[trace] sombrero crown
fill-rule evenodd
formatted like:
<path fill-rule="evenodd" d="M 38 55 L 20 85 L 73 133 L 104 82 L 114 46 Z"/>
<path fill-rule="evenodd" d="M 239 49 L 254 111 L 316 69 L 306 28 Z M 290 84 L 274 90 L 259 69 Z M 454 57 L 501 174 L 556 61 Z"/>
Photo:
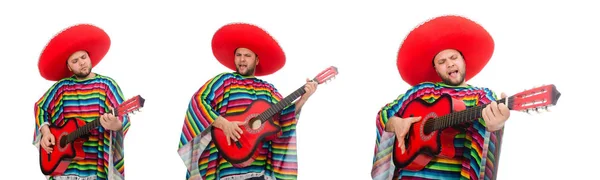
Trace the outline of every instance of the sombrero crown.
<path fill-rule="evenodd" d="M 51 81 L 57 81 L 72 75 L 72 72 L 69 71 L 66 62 L 71 55 L 76 52 L 82 50 L 87 52 L 91 61 L 93 68 L 101 61 L 108 51 L 111 44 L 111 40 L 105 31 L 93 25 L 87 24 L 79 24 L 65 29 L 52 38 L 41 53 L 38 64 L 39 71 L 42 77 Z"/>
<path fill-rule="evenodd" d="M 236 67 L 234 62 L 235 54 L 235 50 L 239 48 L 246 48 L 254 52 L 259 57 L 259 63 L 255 70 L 255 76 L 264 76 L 274 73 L 283 67 L 286 62 L 286 58 L 282 49 L 274 38 L 258 26 L 245 23 L 232 23 L 221 27 L 214 35 L 212 41 L 212 50 L 214 55 L 219 62 L 228 68 L 235 71 Z"/>
<path fill-rule="evenodd" d="M 465 81 L 470 79 L 480 72 L 490 59 L 494 50 L 494 42 L 492 37 L 483 27 L 471 20 L 463 17 L 451 15 L 447 15 L 434 18 L 424 23 L 413 30 L 406 37 L 399 50 L 397 60 L 397 67 L 401 76 L 404 81 L 413 86 L 423 82 L 440 82 L 441 80 L 432 65 L 433 58 L 441 51 L 447 49 L 454 49 L 460 51 L 464 57 L 466 69 L 465 76 Z"/>

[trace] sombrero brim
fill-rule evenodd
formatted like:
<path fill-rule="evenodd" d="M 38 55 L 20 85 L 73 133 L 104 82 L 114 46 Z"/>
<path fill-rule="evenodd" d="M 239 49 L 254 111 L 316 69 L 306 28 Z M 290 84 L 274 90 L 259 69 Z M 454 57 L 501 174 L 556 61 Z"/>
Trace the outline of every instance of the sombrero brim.
<path fill-rule="evenodd" d="M 432 63 L 434 57 L 441 51 L 447 49 L 454 49 L 460 51 L 464 57 L 466 69 L 465 76 L 465 81 L 469 80 L 481 71 L 491 58 L 494 50 L 494 41 L 490 34 L 480 25 L 469 19 L 459 16 L 449 15 L 435 18 L 422 24 L 409 33 L 399 49 L 397 60 L 397 67 L 401 76 L 404 81 L 413 86 L 425 82 L 440 82 L 442 80 L 436 72 Z"/>
<path fill-rule="evenodd" d="M 212 51 L 217 60 L 226 67 L 235 71 L 236 67 L 234 62 L 235 54 L 235 50 L 238 48 L 245 48 L 249 49 L 258 55 L 259 59 L 259 63 L 255 70 L 255 76 L 263 76 L 272 74 L 279 70 L 285 65 L 286 59 L 285 54 L 275 39 L 262 29 L 254 25 L 243 23 L 232 23 L 221 27 L 214 35 L 212 41 Z"/>
<path fill-rule="evenodd" d="M 97 65 L 102 60 L 109 50 L 111 44 L 111 40 L 105 31 L 95 26 L 87 24 L 80 24 L 78 25 L 72 26 L 62 31 L 52 38 L 41 53 L 38 64 L 39 71 L 42 77 L 51 81 L 57 81 L 73 75 L 68 69 L 66 62 L 71 55 L 76 52 L 82 50 L 87 52 L 91 61 L 93 67 Z"/>

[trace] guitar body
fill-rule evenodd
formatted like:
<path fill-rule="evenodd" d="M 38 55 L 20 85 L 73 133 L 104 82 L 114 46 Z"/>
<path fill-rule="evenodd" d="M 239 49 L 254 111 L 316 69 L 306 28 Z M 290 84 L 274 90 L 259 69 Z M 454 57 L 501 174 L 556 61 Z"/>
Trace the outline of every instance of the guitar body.
<path fill-rule="evenodd" d="M 417 99 L 408 103 L 403 112 L 398 116 L 402 118 L 415 117 L 422 117 L 420 121 L 413 123 L 405 138 L 405 152 L 403 155 L 398 145 L 398 139 L 395 140 L 393 154 L 393 160 L 396 167 L 404 170 L 415 171 L 422 170 L 431 160 L 435 156 L 450 158 L 454 157 L 455 153 L 454 144 L 454 137 L 460 132 L 453 128 L 448 128 L 441 130 L 430 132 L 426 132 L 424 128 L 428 121 L 434 118 L 446 115 L 456 111 L 460 111 L 466 109 L 462 101 L 454 99 L 449 95 L 443 95 L 431 104 L 421 99 Z"/>
<path fill-rule="evenodd" d="M 258 155 L 258 149 L 262 144 L 265 141 L 278 137 L 281 127 L 277 125 L 273 122 L 273 118 L 266 120 L 259 128 L 254 129 L 250 126 L 257 116 L 270 108 L 272 104 L 264 100 L 255 100 L 243 113 L 229 114 L 223 117 L 232 122 L 245 122 L 240 127 L 243 132 L 237 143 L 235 143 L 231 139 L 231 145 L 227 145 L 227 137 L 221 129 L 212 127 L 211 132 L 213 142 L 222 156 L 235 167 L 245 167 L 252 163 Z"/>
<path fill-rule="evenodd" d="M 70 133 L 75 131 L 79 127 L 83 126 L 85 122 L 79 119 L 70 119 L 62 126 L 58 127 L 53 125 L 49 126 L 50 133 L 55 136 L 55 145 L 53 146 L 53 150 L 51 154 L 48 154 L 44 149 L 40 147 L 40 168 L 44 175 L 48 175 L 53 176 L 58 175 L 62 175 L 74 159 L 75 160 L 80 160 L 84 159 L 85 155 L 83 149 L 83 145 L 86 139 L 79 138 L 71 143 L 60 143 L 67 140 L 62 138 Z"/>

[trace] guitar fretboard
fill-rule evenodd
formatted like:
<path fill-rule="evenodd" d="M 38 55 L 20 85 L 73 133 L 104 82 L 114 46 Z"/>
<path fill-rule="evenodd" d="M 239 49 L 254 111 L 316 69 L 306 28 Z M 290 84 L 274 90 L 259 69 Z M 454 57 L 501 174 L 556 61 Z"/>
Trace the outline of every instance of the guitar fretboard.
<path fill-rule="evenodd" d="M 425 123 L 424 132 L 428 133 L 438 130 L 453 126 L 467 122 L 476 120 L 481 117 L 481 113 L 487 104 L 468 108 L 462 111 L 455 112 L 429 120 Z M 508 98 L 508 102 L 507 107 L 512 110 L 513 98 L 512 96 Z M 498 103 L 506 103 L 506 98 L 495 101 Z"/>
<path fill-rule="evenodd" d="M 277 113 L 282 111 L 283 109 L 289 105 L 296 99 L 303 95 L 305 93 L 304 86 L 303 86 L 298 89 L 268 109 L 264 112 L 259 115 L 258 116 L 258 117 L 263 123 L 272 117 Z"/>

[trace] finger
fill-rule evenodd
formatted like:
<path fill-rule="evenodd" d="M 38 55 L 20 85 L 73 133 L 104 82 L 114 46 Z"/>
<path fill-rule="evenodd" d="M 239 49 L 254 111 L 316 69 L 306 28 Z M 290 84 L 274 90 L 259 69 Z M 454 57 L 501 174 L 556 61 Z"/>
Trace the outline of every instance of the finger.
<path fill-rule="evenodd" d="M 500 113 L 504 116 L 508 116 L 510 112 L 510 111 L 507 106 L 508 105 L 503 104 L 499 104 L 498 106 Z"/>
<path fill-rule="evenodd" d="M 409 121 L 412 123 L 419 122 L 417 121 L 421 120 L 422 117 L 420 116 L 416 117 L 411 117 Z"/>
<path fill-rule="evenodd" d="M 108 122 L 104 119 L 106 118 L 101 118 L 101 121 L 100 122 L 102 127 L 104 128 L 108 127 Z"/>
<path fill-rule="evenodd" d="M 237 131 L 233 130 L 235 131 L 232 131 L 232 135 L 233 135 L 232 137 L 236 142 L 238 138 L 239 140 L 240 135 Z"/>
<path fill-rule="evenodd" d="M 400 137 L 399 139 L 398 137 L 398 147 L 400 147 L 402 155 L 403 153 L 404 155 L 405 150 L 404 141 L 404 137 Z"/>
<path fill-rule="evenodd" d="M 494 116 L 495 116 L 492 111 L 491 105 L 488 105 L 485 109 L 486 113 L 487 111 L 487 116 L 490 118 Z"/>
<path fill-rule="evenodd" d="M 231 136 L 227 133 L 226 132 L 227 145 L 230 146 L 231 144 L 231 139 L 230 141 L 231 137 L 230 139 Z"/>
<path fill-rule="evenodd" d="M 51 153 L 52 149 L 53 148 L 48 147 L 44 147 L 44 149 L 49 155 Z"/>
<path fill-rule="evenodd" d="M 55 145 L 55 140 L 54 136 L 50 136 L 50 143 L 51 145 Z"/>
<path fill-rule="evenodd" d="M 240 135 L 244 133 L 243 132 L 242 130 L 239 126 L 234 129 L 240 134 Z M 239 136 L 238 137 L 239 139 Z"/>
<path fill-rule="evenodd" d="M 487 121 L 485 121 L 486 125 L 490 125 L 490 126 L 494 124 L 495 124 L 495 118 L 496 120 L 495 116 L 492 113 L 489 107 L 487 111 L 486 110 Z"/>
<path fill-rule="evenodd" d="M 487 111 L 487 108 L 486 108 L 482 110 L 482 117 L 484 120 L 487 126 L 488 123 L 489 125 L 489 119 Z"/>
<path fill-rule="evenodd" d="M 507 96 L 503 91 L 501 94 L 501 98 L 506 98 Z"/>
<path fill-rule="evenodd" d="M 235 122 L 233 123 L 237 126 L 233 127 L 235 128 L 233 129 L 241 134 L 243 134 L 243 132 L 240 127 L 242 125 L 246 124 L 246 122 Z"/>
<path fill-rule="evenodd" d="M 49 141 L 45 140 L 42 140 L 40 144 L 41 144 L 42 148 L 45 148 L 45 150 L 48 146 Z"/>
<path fill-rule="evenodd" d="M 495 116 L 501 116 L 501 115 L 498 108 L 498 103 L 494 102 L 493 102 L 489 105 L 491 106 L 490 109 L 494 117 Z"/>

